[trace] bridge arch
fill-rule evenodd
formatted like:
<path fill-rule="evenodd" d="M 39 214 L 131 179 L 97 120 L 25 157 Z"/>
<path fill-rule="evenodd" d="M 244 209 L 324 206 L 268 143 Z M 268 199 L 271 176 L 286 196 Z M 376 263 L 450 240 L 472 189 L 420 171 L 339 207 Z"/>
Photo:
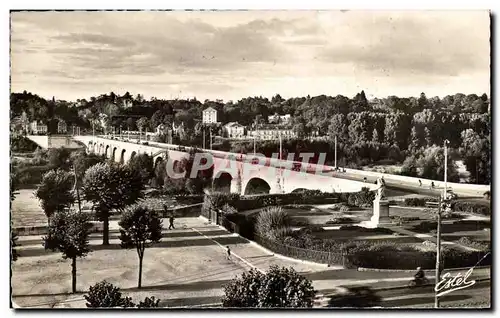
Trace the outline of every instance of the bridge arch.
<path fill-rule="evenodd" d="M 134 158 L 136 155 L 137 154 L 136 151 L 132 151 L 131 156 L 130 154 L 130 159 Z"/>
<path fill-rule="evenodd" d="M 111 158 L 109 158 L 113 161 L 115 161 L 116 157 L 116 155 L 117 147 L 114 147 L 112 151 Z"/>
<path fill-rule="evenodd" d="M 251 179 L 250 179 L 247 184 L 245 188 L 244 193 L 245 195 L 254 194 L 269 194 L 271 190 L 271 187 L 268 182 L 260 178 L 256 177 L 255 177 Z"/>
<path fill-rule="evenodd" d="M 110 157 L 110 146 L 108 145 L 106 145 L 105 150 L 105 154 L 104 152 L 105 157 L 109 159 Z"/>
<path fill-rule="evenodd" d="M 126 149 L 122 149 L 120 156 L 119 164 L 120 162 L 120 164 L 124 164 L 125 163 L 125 159 Z"/>
<path fill-rule="evenodd" d="M 213 187 L 215 191 L 230 193 L 231 187 L 231 183 L 233 179 L 230 173 L 224 171 L 219 173 L 214 177 L 213 182 Z"/>

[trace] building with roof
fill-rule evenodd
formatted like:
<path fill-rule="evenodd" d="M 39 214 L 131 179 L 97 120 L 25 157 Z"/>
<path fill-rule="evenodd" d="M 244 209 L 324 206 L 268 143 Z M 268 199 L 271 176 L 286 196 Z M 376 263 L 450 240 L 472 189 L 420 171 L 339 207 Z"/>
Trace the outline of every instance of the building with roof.
<path fill-rule="evenodd" d="M 29 128 L 31 133 L 37 135 L 43 134 L 47 134 L 48 128 L 46 124 L 41 121 L 37 120 L 39 121 L 32 121 Z"/>
<path fill-rule="evenodd" d="M 207 124 L 217 123 L 217 110 L 211 107 L 206 108 L 208 109 L 203 110 L 202 115 L 202 123 Z"/>
<path fill-rule="evenodd" d="M 229 138 L 243 138 L 245 135 L 245 126 L 242 125 L 237 122 L 231 122 L 223 126 L 226 133 Z"/>
<path fill-rule="evenodd" d="M 257 129 L 248 131 L 247 136 L 250 138 L 254 138 L 262 140 L 277 140 L 281 137 L 283 140 L 296 138 L 297 136 L 291 127 L 279 127 L 275 125 L 267 125 L 265 126 L 261 126 Z"/>

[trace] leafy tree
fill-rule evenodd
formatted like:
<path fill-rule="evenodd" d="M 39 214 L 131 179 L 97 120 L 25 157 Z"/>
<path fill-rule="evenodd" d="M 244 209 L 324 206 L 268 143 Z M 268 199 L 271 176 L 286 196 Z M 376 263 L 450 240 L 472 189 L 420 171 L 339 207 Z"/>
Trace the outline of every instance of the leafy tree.
<path fill-rule="evenodd" d="M 127 124 L 127 130 L 133 130 L 135 127 L 135 120 L 132 118 L 128 118 L 126 122 Z"/>
<path fill-rule="evenodd" d="M 120 292 L 119 288 L 108 282 L 104 280 L 92 286 L 90 286 L 88 294 L 83 296 L 87 302 L 86 305 L 89 308 L 99 308 L 122 307 L 127 308 L 135 306 L 130 297 L 122 297 L 122 293 Z"/>
<path fill-rule="evenodd" d="M 72 154 L 70 160 L 76 172 L 77 180 L 77 184 L 80 188 L 82 182 L 85 175 L 86 170 L 92 166 L 96 165 L 96 164 L 104 162 L 104 158 L 102 156 L 92 153 L 88 154 L 84 151 L 80 151 Z"/>
<path fill-rule="evenodd" d="M 280 268 L 274 265 L 269 268 L 268 272 L 264 274 L 254 269 L 242 274 L 242 276 L 232 280 L 231 282 L 224 286 L 224 295 L 222 299 L 222 303 L 223 307 L 228 307 L 239 308 L 243 307 L 250 308 L 308 308 L 312 307 L 316 292 L 313 288 L 311 281 L 297 273 L 293 268 Z"/>
<path fill-rule="evenodd" d="M 43 209 L 48 219 L 48 223 L 50 226 L 51 219 L 55 212 L 62 212 L 73 204 L 75 200 L 75 198 L 72 191 L 74 183 L 74 179 L 71 174 L 61 169 L 52 170 L 45 173 L 39 186 L 35 192 L 35 196 L 40 200 Z"/>
<path fill-rule="evenodd" d="M 68 166 L 69 166 L 70 152 L 67 148 L 50 148 L 47 153 L 48 163 L 54 167 L 55 167 L 67 170 Z"/>
<path fill-rule="evenodd" d="M 155 308 L 159 307 L 159 305 L 160 299 L 155 299 L 155 298 L 153 295 L 151 298 L 147 297 L 143 300 L 145 301 L 140 301 L 138 305 L 137 304 L 137 308 Z"/>
<path fill-rule="evenodd" d="M 120 234 L 121 246 L 125 248 L 134 248 L 135 246 L 139 259 L 138 288 L 141 288 L 142 276 L 142 269 L 143 259 L 146 247 L 153 243 L 156 243 L 160 241 L 162 236 L 162 220 L 154 210 L 150 210 L 145 207 L 138 206 L 127 211 L 123 214 L 119 223 L 120 229 Z"/>
<path fill-rule="evenodd" d="M 63 259 L 71 259 L 72 275 L 72 292 L 76 293 L 76 271 L 77 273 L 76 262 L 77 258 L 85 257 L 90 251 L 89 246 L 89 236 L 92 226 L 89 220 L 88 214 L 82 213 L 61 212 L 54 215 L 54 216 L 48 230 L 48 236 L 44 237 L 44 244 L 46 248 L 60 251 L 63 255 Z"/>
<path fill-rule="evenodd" d="M 137 122 L 136 124 L 140 131 L 144 132 L 149 125 L 149 121 L 147 117 L 141 117 Z"/>
<path fill-rule="evenodd" d="M 82 188 L 83 195 L 85 200 L 92 202 L 94 210 L 99 220 L 103 222 L 103 245 L 109 245 L 109 219 L 110 213 L 114 210 L 120 212 L 126 207 L 137 202 L 143 195 L 144 184 L 142 178 L 138 173 L 127 166 L 119 165 L 112 163 L 100 163 L 91 167 L 86 171 Z"/>
<path fill-rule="evenodd" d="M 154 169 L 153 162 L 153 158 L 147 154 L 146 153 L 142 153 L 137 155 L 136 155 L 129 160 L 128 165 L 129 167 L 139 173 L 144 183 L 147 183 L 149 180 L 153 175 Z"/>

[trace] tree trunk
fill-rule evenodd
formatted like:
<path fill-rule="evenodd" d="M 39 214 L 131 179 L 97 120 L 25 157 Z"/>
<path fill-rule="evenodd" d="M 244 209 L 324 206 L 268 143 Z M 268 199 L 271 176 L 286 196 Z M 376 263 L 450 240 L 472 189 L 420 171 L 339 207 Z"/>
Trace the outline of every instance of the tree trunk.
<path fill-rule="evenodd" d="M 105 212 L 103 218 L 103 245 L 109 245 L 109 212 Z"/>
<path fill-rule="evenodd" d="M 139 254 L 139 269 L 138 284 L 138 288 L 141 288 L 142 284 L 142 266 L 144 253 L 143 252 Z"/>
<path fill-rule="evenodd" d="M 72 260 L 72 292 L 75 293 L 76 293 L 76 257 L 73 257 Z"/>

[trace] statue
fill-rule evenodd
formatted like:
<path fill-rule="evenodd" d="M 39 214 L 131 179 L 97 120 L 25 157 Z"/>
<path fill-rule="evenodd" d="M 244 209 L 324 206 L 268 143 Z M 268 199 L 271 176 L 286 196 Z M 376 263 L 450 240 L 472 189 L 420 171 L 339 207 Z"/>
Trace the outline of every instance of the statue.
<path fill-rule="evenodd" d="M 379 188 L 378 186 L 377 191 L 376 195 L 375 200 L 380 200 L 385 199 L 385 182 L 383 178 L 379 178 L 377 181 L 377 184 L 379 184 Z"/>

